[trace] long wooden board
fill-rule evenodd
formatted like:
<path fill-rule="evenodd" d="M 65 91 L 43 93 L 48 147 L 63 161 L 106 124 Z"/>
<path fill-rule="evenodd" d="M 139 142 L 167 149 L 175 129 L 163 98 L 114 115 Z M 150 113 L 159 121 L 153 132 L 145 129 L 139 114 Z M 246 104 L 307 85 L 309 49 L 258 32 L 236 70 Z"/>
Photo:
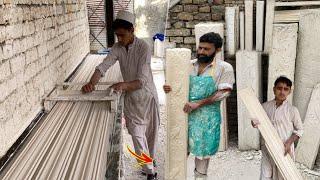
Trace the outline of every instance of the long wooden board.
<path fill-rule="evenodd" d="M 283 143 L 278 135 L 269 118 L 261 105 L 259 101 L 256 97 L 255 94 L 251 88 L 245 88 L 247 89 L 240 90 L 239 94 L 244 104 L 247 108 L 252 118 L 259 119 L 260 123 L 258 128 L 266 143 L 266 146 L 270 154 L 280 171 L 284 178 L 290 180 L 302 180 L 302 176 L 298 170 L 295 166 L 294 162 L 289 155 L 284 156 L 284 147 Z"/>
<path fill-rule="evenodd" d="M 299 141 L 296 151 L 295 150 L 296 156 L 296 161 L 301 163 L 305 165 L 309 168 L 312 169 L 314 165 L 318 152 L 320 144 L 320 113 L 319 115 L 320 109 L 320 84 L 319 84 L 314 87 L 311 98 L 309 103 L 308 108 L 304 122 L 304 133 L 300 140 Z"/>

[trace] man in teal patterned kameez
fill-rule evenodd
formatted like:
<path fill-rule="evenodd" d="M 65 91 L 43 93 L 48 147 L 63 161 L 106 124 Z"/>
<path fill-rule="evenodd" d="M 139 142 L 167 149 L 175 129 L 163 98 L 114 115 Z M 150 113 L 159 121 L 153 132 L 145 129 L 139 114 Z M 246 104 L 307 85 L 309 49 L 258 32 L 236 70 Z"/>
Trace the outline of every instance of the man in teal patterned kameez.
<path fill-rule="evenodd" d="M 197 51 L 197 59 L 192 61 L 192 70 L 190 73 L 189 98 L 189 102 L 186 103 L 183 110 L 189 114 L 188 119 L 188 152 L 195 156 L 195 177 L 206 177 L 210 158 L 212 156 L 217 152 L 219 146 L 221 117 L 220 105 L 221 101 L 229 95 L 233 87 L 234 81 L 234 74 L 232 66 L 228 63 L 216 58 L 216 54 L 221 51 L 223 41 L 219 34 L 213 32 L 202 35 L 199 40 L 200 42 Z M 168 94 L 171 90 L 170 85 L 164 85 L 164 91 Z"/>

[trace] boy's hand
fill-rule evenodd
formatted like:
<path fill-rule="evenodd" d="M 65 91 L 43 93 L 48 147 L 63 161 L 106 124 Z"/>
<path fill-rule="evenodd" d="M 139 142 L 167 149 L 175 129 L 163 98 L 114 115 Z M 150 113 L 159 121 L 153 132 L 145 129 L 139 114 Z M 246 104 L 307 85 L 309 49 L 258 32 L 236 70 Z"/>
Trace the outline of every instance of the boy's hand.
<path fill-rule="evenodd" d="M 164 84 L 163 89 L 165 93 L 170 93 L 168 92 L 172 91 L 171 86 L 167 85 L 165 85 Z"/>
<path fill-rule="evenodd" d="M 185 113 L 189 113 L 194 110 L 198 109 L 200 106 L 200 104 L 195 102 L 189 102 L 187 103 L 186 103 L 183 109 L 183 110 Z"/>
<path fill-rule="evenodd" d="M 257 119 L 253 118 L 252 117 L 251 122 L 253 128 L 258 128 L 258 126 L 260 123 L 261 122 Z"/>
<path fill-rule="evenodd" d="M 284 144 L 284 150 L 285 150 L 284 154 L 286 157 L 287 154 L 291 155 L 292 154 L 291 151 L 291 144 L 293 144 L 289 141 L 286 141 Z"/>

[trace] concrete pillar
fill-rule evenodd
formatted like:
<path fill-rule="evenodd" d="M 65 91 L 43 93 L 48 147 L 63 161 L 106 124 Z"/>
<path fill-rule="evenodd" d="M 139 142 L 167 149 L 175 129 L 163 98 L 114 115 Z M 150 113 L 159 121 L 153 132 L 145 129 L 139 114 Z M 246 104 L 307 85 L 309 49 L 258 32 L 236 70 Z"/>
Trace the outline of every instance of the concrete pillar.
<path fill-rule="evenodd" d="M 236 68 L 237 92 L 238 94 L 242 88 L 243 89 L 250 87 L 255 91 L 256 95 L 260 101 L 262 96 L 261 79 L 261 54 L 257 52 L 253 51 L 238 51 L 236 54 Z M 251 122 L 251 117 L 244 104 L 240 98 L 239 93 L 237 99 L 238 107 L 238 145 L 240 150 L 260 149 L 260 143 L 259 134 L 258 130 L 252 127 Z"/>
<path fill-rule="evenodd" d="M 187 158 L 188 118 L 187 114 L 183 112 L 184 102 L 188 102 L 189 86 L 189 74 L 191 55 L 191 50 L 183 48 L 177 48 L 173 49 L 166 49 L 166 83 L 172 87 L 172 91 L 167 96 L 167 143 L 166 160 L 165 179 L 171 180 L 182 179 L 186 179 L 187 175 Z"/>
<path fill-rule="evenodd" d="M 236 41 L 237 37 L 236 30 L 237 26 L 236 25 L 236 7 L 226 7 L 225 12 L 226 30 L 226 52 L 230 55 L 234 55 L 236 50 Z"/>
<path fill-rule="evenodd" d="M 244 13 L 242 10 L 240 13 L 240 49 L 243 50 L 245 49 L 245 22 Z"/>
<path fill-rule="evenodd" d="M 307 108 L 311 95 L 312 90 L 314 86 L 320 82 L 320 73 L 319 69 L 320 65 L 320 48 L 319 44 L 320 40 L 319 32 L 320 26 L 320 11 L 316 12 L 312 12 L 301 15 L 299 25 L 299 31 L 296 66 L 295 79 L 294 101 L 294 105 L 298 108 L 303 121 L 305 116 Z"/>
<path fill-rule="evenodd" d="M 275 80 L 281 75 L 287 76 L 290 80 L 294 81 L 295 63 L 296 59 L 297 41 L 298 36 L 297 34 L 298 30 L 298 26 L 297 22 L 292 24 L 273 24 L 273 35 L 272 50 L 270 54 L 269 62 L 268 75 L 268 100 L 274 99 L 274 94 L 273 89 Z M 292 93 L 288 98 L 291 103 L 292 101 Z"/>
<path fill-rule="evenodd" d="M 245 49 L 248 50 L 252 50 L 253 48 L 253 1 L 251 0 L 245 0 Z"/>
<path fill-rule="evenodd" d="M 256 50 L 261 52 L 262 50 L 263 52 L 263 40 L 264 22 L 264 5 L 265 5 L 264 1 L 256 1 Z"/>

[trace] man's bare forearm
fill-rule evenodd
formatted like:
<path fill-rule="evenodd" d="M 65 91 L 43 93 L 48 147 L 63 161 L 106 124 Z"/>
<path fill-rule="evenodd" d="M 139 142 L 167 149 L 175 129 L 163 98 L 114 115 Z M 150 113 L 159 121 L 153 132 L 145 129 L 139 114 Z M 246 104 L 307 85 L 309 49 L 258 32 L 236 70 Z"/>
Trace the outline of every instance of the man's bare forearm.
<path fill-rule="evenodd" d="M 125 91 L 129 91 L 127 92 L 138 90 L 136 89 L 141 89 L 142 86 L 140 80 L 135 80 L 133 81 L 127 82 L 127 85 Z"/>
<path fill-rule="evenodd" d="M 203 99 L 199 101 L 198 102 L 200 106 L 200 107 L 211 104 L 218 101 L 221 101 L 225 95 L 223 94 L 228 93 L 230 93 L 231 90 L 227 89 L 229 90 L 220 90 L 213 95 L 205 99 Z"/>
<path fill-rule="evenodd" d="M 96 85 L 99 81 L 101 77 L 101 75 L 100 71 L 96 69 L 90 80 L 90 83 L 94 85 Z"/>

